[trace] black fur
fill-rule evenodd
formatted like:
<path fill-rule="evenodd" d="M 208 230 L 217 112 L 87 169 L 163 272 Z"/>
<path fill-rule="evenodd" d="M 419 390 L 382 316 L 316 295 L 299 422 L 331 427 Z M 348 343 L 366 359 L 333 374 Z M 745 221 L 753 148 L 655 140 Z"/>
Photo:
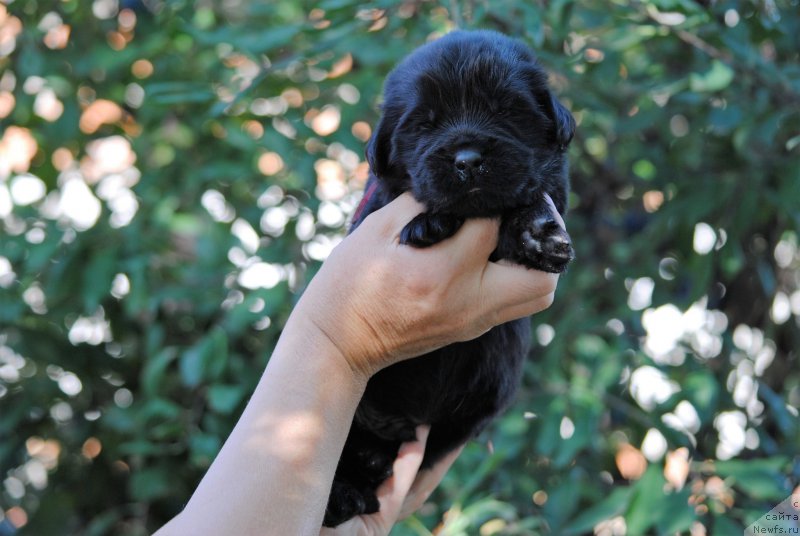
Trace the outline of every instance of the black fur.
<path fill-rule="evenodd" d="M 542 195 L 546 191 L 562 215 L 566 208 L 568 187 L 565 151 L 576 127 L 571 114 L 553 97 L 547 85 L 547 77 L 525 45 L 492 31 L 454 32 L 415 51 L 390 74 L 385 85 L 383 115 L 366 149 L 371 171 L 369 182 L 378 184 L 353 223 L 355 228 L 367 215 L 409 189 L 427 209 L 403 229 L 400 241 L 418 247 L 430 246 L 456 233 L 467 217 L 502 216 L 500 239 L 492 259 L 508 259 L 529 267 L 556 273 L 563 271 L 574 255 L 568 234 L 556 224 Z M 529 351 L 529 319 L 521 319 L 498 326 L 475 340 L 450 345 L 427 355 L 388 367 L 371 378 L 358 408 L 336 474 L 323 524 L 333 527 L 354 516 L 378 511 L 375 489 L 389 476 L 401 442 L 414 440 L 416 425 L 431 424 L 423 465 L 427 469 L 453 449 L 475 436 L 511 402 L 519 382 L 523 360 Z"/>

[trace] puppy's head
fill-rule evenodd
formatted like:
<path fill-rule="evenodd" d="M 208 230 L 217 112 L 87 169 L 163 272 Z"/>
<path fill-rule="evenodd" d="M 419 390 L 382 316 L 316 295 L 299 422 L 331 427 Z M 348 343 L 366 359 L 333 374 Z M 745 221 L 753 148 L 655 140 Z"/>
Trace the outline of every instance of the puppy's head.
<path fill-rule="evenodd" d="M 412 190 L 416 198 L 426 204 L 428 210 L 466 216 L 497 215 L 507 209 L 526 205 L 543 192 L 549 193 L 562 213 L 566 204 L 566 162 L 564 154 L 576 127 L 572 116 L 552 95 L 547 86 L 547 78 L 527 46 L 495 32 L 454 32 L 413 52 L 386 78 L 383 115 L 367 148 L 367 157 L 374 174 L 396 191 Z"/>

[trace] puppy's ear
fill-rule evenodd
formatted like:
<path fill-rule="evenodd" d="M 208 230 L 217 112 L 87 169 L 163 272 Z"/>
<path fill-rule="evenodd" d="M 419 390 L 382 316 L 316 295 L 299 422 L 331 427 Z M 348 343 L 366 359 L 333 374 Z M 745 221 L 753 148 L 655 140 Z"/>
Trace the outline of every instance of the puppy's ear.
<path fill-rule="evenodd" d="M 370 168 L 375 175 L 380 177 L 385 174 L 385 169 L 387 168 L 391 150 L 391 133 L 387 127 L 383 118 L 381 118 L 367 144 L 365 151 L 365 155 Z"/>
<path fill-rule="evenodd" d="M 546 91 L 541 97 L 541 102 L 549 118 L 553 121 L 555 130 L 555 139 L 561 150 L 566 150 L 572 139 L 576 128 L 576 124 L 572 115 L 550 91 Z"/>
<path fill-rule="evenodd" d="M 395 127 L 400 119 L 398 111 L 389 107 L 385 107 L 382 116 L 377 125 L 366 147 L 365 154 L 371 170 L 378 177 L 383 178 L 387 178 L 393 174 L 392 169 L 393 153 L 393 143 L 392 139 Z"/>

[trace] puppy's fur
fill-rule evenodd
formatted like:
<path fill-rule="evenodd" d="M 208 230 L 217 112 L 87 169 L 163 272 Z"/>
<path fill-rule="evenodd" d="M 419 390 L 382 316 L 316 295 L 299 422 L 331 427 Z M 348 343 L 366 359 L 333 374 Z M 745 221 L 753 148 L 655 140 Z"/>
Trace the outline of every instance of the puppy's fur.
<path fill-rule="evenodd" d="M 566 207 L 568 186 L 565 152 L 576 126 L 571 115 L 549 92 L 547 78 L 529 48 L 496 32 L 453 32 L 416 50 L 388 76 L 385 86 L 383 115 L 366 149 L 371 172 L 364 201 L 353 222 L 355 228 L 367 215 L 409 190 L 427 209 L 403 229 L 400 241 L 418 247 L 430 246 L 454 234 L 467 217 L 501 216 L 500 241 L 491 259 L 507 259 L 529 267 L 556 273 L 563 271 L 574 255 L 569 236 L 555 222 L 542 194 L 548 193 L 562 215 Z M 388 367 L 371 378 L 359 405 L 337 470 L 323 523 L 333 527 L 354 516 L 379 510 L 375 489 L 389 476 L 401 442 L 414 440 L 416 425 L 431 424 L 422 468 L 428 468 L 453 449 L 475 436 L 510 403 L 519 382 L 523 361 L 529 349 L 529 319 L 520 319 L 496 327 L 477 339 L 444 347 L 427 355 Z"/>

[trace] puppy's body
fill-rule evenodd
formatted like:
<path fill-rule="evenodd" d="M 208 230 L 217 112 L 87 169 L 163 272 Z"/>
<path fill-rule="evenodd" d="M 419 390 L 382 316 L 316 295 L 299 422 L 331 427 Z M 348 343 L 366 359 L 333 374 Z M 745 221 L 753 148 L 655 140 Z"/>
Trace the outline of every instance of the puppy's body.
<path fill-rule="evenodd" d="M 565 150 L 572 137 L 575 121 L 547 89 L 546 77 L 528 48 L 495 32 L 454 32 L 411 53 L 386 79 L 383 115 L 366 151 L 371 171 L 365 199 L 353 222 L 354 228 L 368 215 L 407 190 L 426 206 L 426 212 L 413 219 L 401 233 L 401 241 L 422 248 L 452 236 L 467 217 L 501 216 L 502 220 L 498 245 L 491 259 L 506 259 L 533 268 L 559 273 L 573 257 L 569 236 L 554 221 L 542 194 L 549 194 L 561 214 L 565 211 L 568 186 Z M 332 527 L 356 515 L 378 511 L 375 490 L 390 474 L 400 443 L 414 439 L 416 425 L 431 424 L 423 465 L 428 468 L 447 453 L 476 435 L 512 401 L 529 347 L 529 319 L 520 319 L 496 327 L 477 339 L 444 347 L 427 355 L 388 367 L 371 378 L 358 408 L 336 473 L 324 523 Z"/>

